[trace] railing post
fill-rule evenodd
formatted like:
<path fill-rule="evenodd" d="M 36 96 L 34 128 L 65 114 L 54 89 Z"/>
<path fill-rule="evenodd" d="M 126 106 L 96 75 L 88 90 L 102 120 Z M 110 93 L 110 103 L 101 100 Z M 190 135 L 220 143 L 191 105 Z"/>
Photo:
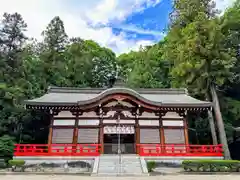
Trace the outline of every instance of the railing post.
<path fill-rule="evenodd" d="M 143 148 L 141 144 L 139 147 L 139 155 L 142 156 L 144 155 L 144 148 L 143 150 L 144 146 Z"/>
<path fill-rule="evenodd" d="M 172 154 L 174 154 L 175 150 L 174 144 L 171 145 Z"/>
<path fill-rule="evenodd" d="M 24 155 L 26 152 L 26 144 L 25 146 L 24 144 L 23 149 Z"/>
<path fill-rule="evenodd" d="M 13 154 L 17 154 L 20 153 L 20 144 L 17 144 L 15 145 L 16 149 L 15 147 L 16 152 Z"/>

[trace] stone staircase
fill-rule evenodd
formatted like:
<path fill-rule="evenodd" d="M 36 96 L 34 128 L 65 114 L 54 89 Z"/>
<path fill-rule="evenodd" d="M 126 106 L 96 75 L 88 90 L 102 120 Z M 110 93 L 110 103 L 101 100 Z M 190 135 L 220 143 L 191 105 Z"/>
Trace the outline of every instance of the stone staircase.
<path fill-rule="evenodd" d="M 146 164 L 145 160 L 139 159 L 141 158 L 137 155 L 101 155 L 96 163 L 98 163 L 98 165 L 95 165 L 95 170 L 93 170 L 93 174 L 91 175 L 98 176 L 132 176 L 137 175 L 141 176 L 144 175 L 148 175 Z"/>

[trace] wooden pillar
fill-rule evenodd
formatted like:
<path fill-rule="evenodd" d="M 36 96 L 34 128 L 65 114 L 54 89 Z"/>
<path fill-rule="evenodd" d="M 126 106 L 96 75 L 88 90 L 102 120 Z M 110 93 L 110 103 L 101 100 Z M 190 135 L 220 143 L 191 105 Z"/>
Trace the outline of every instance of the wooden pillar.
<path fill-rule="evenodd" d="M 165 140 L 164 131 L 162 117 L 166 115 L 167 111 L 165 111 L 160 110 L 154 114 L 157 115 L 159 119 L 159 133 L 160 139 L 161 149 L 161 153 L 164 153 L 165 151 Z"/>
<path fill-rule="evenodd" d="M 49 127 L 48 142 L 48 147 L 50 147 L 52 143 L 53 128 L 54 115 L 53 114 L 51 110 L 50 113 L 50 123 Z"/>
<path fill-rule="evenodd" d="M 184 114 L 184 120 L 183 118 L 184 126 L 184 131 L 185 141 L 185 145 L 188 146 L 189 145 L 189 141 L 188 130 L 188 125 L 186 116 Z"/>
<path fill-rule="evenodd" d="M 139 152 L 139 146 L 136 146 L 140 144 L 140 130 L 139 121 L 139 117 L 138 112 L 136 112 L 135 117 L 135 146 L 136 154 L 140 153 Z"/>
<path fill-rule="evenodd" d="M 78 142 L 78 131 L 79 117 L 79 112 L 77 111 L 78 112 L 74 112 L 71 114 L 75 115 L 75 122 L 73 134 L 73 139 L 72 144 L 76 145 Z"/>
<path fill-rule="evenodd" d="M 159 115 L 159 131 L 160 139 L 160 143 L 162 147 L 165 145 L 165 141 L 164 130 L 163 126 L 162 117 L 163 116 Z"/>
<path fill-rule="evenodd" d="M 99 138 L 98 136 L 99 140 L 100 141 L 98 141 L 101 146 L 100 149 L 100 153 L 103 154 L 104 152 L 104 132 L 103 117 L 104 113 L 102 108 L 100 103 L 99 106 L 98 111 L 96 111 L 97 115 L 99 115 Z"/>
<path fill-rule="evenodd" d="M 99 143 L 101 146 L 100 153 L 103 154 L 104 152 L 104 128 L 102 114 L 99 119 Z"/>

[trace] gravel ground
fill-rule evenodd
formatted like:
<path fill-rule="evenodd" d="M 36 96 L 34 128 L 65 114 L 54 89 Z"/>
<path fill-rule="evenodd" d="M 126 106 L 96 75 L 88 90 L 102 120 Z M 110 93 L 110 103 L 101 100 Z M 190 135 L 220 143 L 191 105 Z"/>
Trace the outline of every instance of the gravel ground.
<path fill-rule="evenodd" d="M 203 180 L 201 179 L 208 180 L 224 180 L 229 179 L 234 180 L 238 180 L 240 179 L 240 175 L 170 175 L 162 176 L 134 177 L 99 177 L 79 176 L 75 176 L 65 175 L 67 176 L 61 175 L 1 175 L 0 178 L 2 180 L 10 180 L 8 179 L 15 180 L 63 180 L 80 180 L 78 179 L 85 180 L 117 180 L 166 180 Z"/>

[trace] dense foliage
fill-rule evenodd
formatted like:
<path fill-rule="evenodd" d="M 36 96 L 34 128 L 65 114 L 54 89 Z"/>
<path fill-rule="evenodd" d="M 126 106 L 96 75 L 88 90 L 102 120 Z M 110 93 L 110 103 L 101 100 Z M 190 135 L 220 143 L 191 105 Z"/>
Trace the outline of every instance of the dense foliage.
<path fill-rule="evenodd" d="M 165 88 L 176 87 L 186 87 L 192 95 L 198 98 L 212 100 L 211 87 L 215 90 L 218 96 L 228 139 L 230 142 L 233 126 L 240 126 L 240 62 L 240 0 L 236 2 L 234 6 L 226 11 L 222 16 L 218 15 L 211 0 L 175 0 L 174 9 L 170 16 L 171 22 L 167 36 L 163 40 L 152 46 L 142 48 L 138 51 L 122 54 L 117 57 L 110 49 L 100 46 L 92 40 L 84 40 L 79 37 L 73 37 L 69 38 L 65 31 L 63 21 L 58 17 L 53 18 L 42 34 L 43 41 L 39 42 L 26 36 L 27 25 L 21 15 L 17 13 L 11 14 L 5 13 L 1 22 L 0 31 L 0 142 L 0 153 L 9 156 L 13 143 L 46 143 L 48 131 L 47 113 L 41 113 L 37 111 L 26 111 L 21 103 L 23 100 L 39 96 L 46 92 L 48 86 L 91 87 L 106 87 L 109 77 L 117 75 L 124 77 L 128 86 L 133 87 Z M 189 132 L 193 143 L 211 144 L 210 132 L 206 115 L 190 115 Z"/>

